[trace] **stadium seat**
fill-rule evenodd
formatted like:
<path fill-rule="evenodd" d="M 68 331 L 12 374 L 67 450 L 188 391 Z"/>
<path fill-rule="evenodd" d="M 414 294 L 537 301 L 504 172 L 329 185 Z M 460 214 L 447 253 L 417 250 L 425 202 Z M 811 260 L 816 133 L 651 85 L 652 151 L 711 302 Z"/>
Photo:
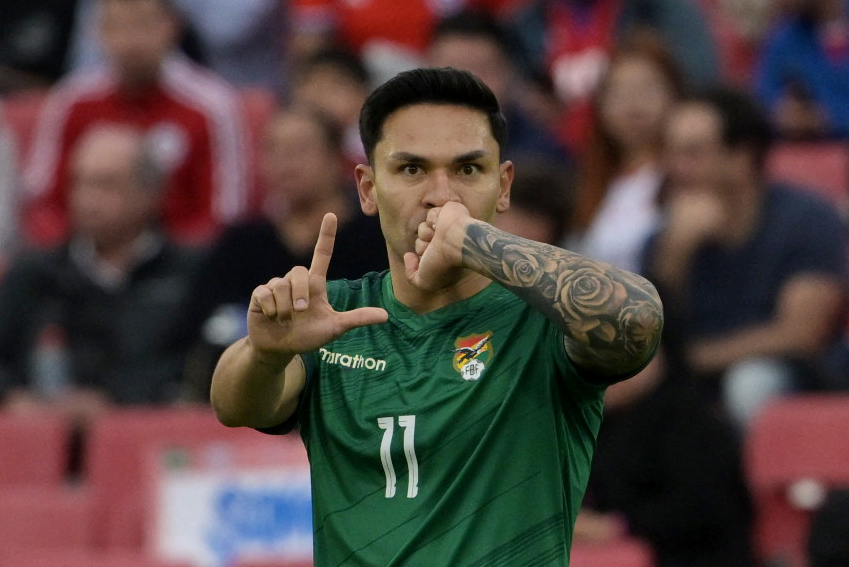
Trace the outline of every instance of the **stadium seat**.
<path fill-rule="evenodd" d="M 70 436 L 70 425 L 64 418 L 54 415 L 22 415 L 6 412 L 0 412 L 0 488 L 10 486 L 56 486 L 62 483 L 68 465 Z"/>
<path fill-rule="evenodd" d="M 60 551 L 37 549 L 19 549 L 11 551 L 0 552 L 0 567 L 194 567 L 183 563 L 165 562 L 149 555 L 132 552 L 97 552 L 81 550 Z"/>
<path fill-rule="evenodd" d="M 844 142 L 783 142 L 775 145 L 769 153 L 765 166 L 768 180 L 786 182 L 813 190 L 834 204 L 841 212 L 846 213 L 849 202 L 849 146 Z"/>
<path fill-rule="evenodd" d="M 765 561 L 792 567 L 804 567 L 804 549 L 811 513 L 821 503 L 821 499 L 829 488 L 849 484 L 849 395 L 832 394 L 828 395 L 809 395 L 787 398 L 771 403 L 755 420 L 746 438 L 745 457 L 746 469 L 756 508 L 755 543 L 758 553 Z"/>
<path fill-rule="evenodd" d="M 204 407 L 173 407 L 169 408 L 132 408 L 113 410 L 93 422 L 85 448 L 84 477 L 92 492 L 96 532 L 95 547 L 107 549 L 142 549 L 146 522 L 145 483 L 148 459 L 153 448 L 171 444 L 178 448 L 182 445 L 220 440 L 249 441 L 263 434 L 245 428 L 231 429 L 219 424 L 210 408 Z"/>
<path fill-rule="evenodd" d="M 629 538 L 624 538 L 614 542 L 607 542 L 603 544 L 576 544 L 572 546 L 570 567 L 654 567 L 653 556 L 648 545 L 638 540 Z"/>
<path fill-rule="evenodd" d="M 58 486 L 4 488 L 0 489 L 0 551 L 12 548 L 70 549 L 82 549 L 90 544 L 92 534 L 91 511 L 91 502 L 87 491 L 76 487 Z"/>

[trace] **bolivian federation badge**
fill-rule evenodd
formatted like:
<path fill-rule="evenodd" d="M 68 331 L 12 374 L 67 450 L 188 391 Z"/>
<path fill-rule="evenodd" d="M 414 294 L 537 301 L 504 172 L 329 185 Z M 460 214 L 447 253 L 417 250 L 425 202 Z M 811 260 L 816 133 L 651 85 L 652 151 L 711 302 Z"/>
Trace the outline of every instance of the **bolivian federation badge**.
<path fill-rule="evenodd" d="M 494 354 L 494 350 L 490 341 L 492 337 L 492 331 L 482 334 L 477 334 L 455 339 L 453 365 L 464 380 L 471 381 L 478 380 Z"/>

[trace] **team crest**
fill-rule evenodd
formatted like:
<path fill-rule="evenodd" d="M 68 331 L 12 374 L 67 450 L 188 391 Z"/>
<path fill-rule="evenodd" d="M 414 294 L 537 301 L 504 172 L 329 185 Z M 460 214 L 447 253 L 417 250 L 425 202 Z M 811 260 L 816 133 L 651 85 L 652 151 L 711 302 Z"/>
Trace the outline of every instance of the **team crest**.
<path fill-rule="evenodd" d="M 464 380 L 471 381 L 479 379 L 494 354 L 494 350 L 490 341 L 492 337 L 492 332 L 482 333 L 459 338 L 454 343 L 454 352 L 453 365 Z"/>

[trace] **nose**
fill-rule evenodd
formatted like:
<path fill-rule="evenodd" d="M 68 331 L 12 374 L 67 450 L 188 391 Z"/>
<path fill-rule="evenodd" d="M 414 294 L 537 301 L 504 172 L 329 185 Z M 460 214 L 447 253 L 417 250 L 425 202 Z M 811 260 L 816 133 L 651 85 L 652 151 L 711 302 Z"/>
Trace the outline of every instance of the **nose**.
<path fill-rule="evenodd" d="M 423 200 L 427 208 L 440 207 L 451 201 L 459 202 L 459 196 L 449 173 L 442 169 L 438 169 L 433 172 L 432 176 L 427 185 Z"/>

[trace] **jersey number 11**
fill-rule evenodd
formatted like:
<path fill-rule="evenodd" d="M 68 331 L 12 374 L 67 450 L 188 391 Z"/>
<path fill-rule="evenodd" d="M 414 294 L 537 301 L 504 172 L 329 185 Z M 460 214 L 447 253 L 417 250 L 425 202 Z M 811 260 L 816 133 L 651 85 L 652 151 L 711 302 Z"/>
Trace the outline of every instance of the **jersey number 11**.
<path fill-rule="evenodd" d="M 407 498 L 415 498 L 418 493 L 418 464 L 414 444 L 416 415 L 404 415 L 397 417 L 398 426 L 404 430 L 403 437 L 403 446 L 409 473 Z M 395 417 L 382 417 L 377 419 L 378 425 L 384 432 L 380 448 L 380 456 L 386 478 L 385 498 L 394 498 L 396 491 L 396 475 L 391 456 L 391 447 L 395 426 Z"/>

